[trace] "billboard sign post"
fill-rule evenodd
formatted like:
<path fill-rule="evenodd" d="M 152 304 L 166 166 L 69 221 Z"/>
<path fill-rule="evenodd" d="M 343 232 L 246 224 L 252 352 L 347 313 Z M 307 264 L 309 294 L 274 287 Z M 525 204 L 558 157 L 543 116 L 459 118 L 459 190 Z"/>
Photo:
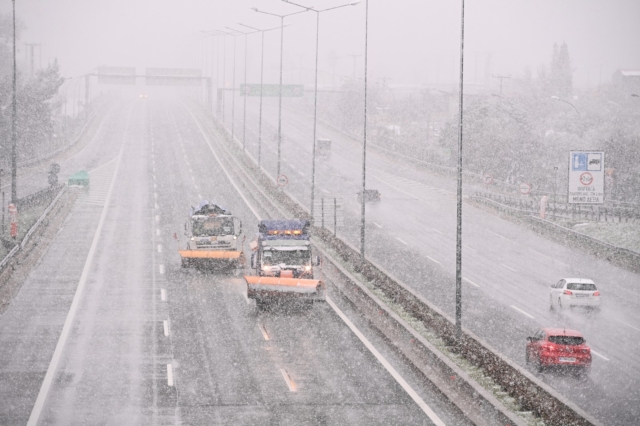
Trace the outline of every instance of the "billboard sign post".
<path fill-rule="evenodd" d="M 570 151 L 568 202 L 572 204 L 600 204 L 604 203 L 604 188 L 605 178 L 604 159 L 605 153 L 602 151 Z"/>

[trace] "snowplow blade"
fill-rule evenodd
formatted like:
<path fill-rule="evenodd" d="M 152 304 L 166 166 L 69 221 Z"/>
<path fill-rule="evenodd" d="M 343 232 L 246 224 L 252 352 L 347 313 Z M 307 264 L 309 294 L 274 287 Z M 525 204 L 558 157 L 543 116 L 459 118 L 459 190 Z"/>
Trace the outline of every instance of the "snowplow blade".
<path fill-rule="evenodd" d="M 325 301 L 326 286 L 321 280 L 290 278 L 245 276 L 244 278 L 247 283 L 247 298 L 264 301 L 271 299 L 301 299 L 313 301 Z"/>
<path fill-rule="evenodd" d="M 179 253 L 182 258 L 199 259 L 224 259 L 237 260 L 241 258 L 242 252 L 238 251 L 216 251 L 194 250 L 179 250 Z"/>

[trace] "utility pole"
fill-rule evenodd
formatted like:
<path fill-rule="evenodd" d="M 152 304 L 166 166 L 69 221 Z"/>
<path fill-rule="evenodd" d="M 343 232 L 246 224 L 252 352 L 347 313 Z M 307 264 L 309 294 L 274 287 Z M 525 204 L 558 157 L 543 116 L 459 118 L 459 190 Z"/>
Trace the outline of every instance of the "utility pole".
<path fill-rule="evenodd" d="M 462 279 L 462 186 L 463 146 L 463 105 L 464 49 L 464 0 L 462 0 L 461 15 L 460 69 L 459 96 L 459 118 L 457 180 L 457 216 L 456 239 L 456 283 L 455 306 L 455 329 L 456 339 L 459 344 L 462 336 L 462 287 L 461 283 Z"/>
<path fill-rule="evenodd" d="M 12 88 L 12 132 L 11 136 L 12 140 L 11 159 L 11 175 L 12 179 L 11 190 L 11 199 L 14 204 L 17 202 L 17 135 L 16 127 L 17 109 L 17 79 L 16 56 L 16 25 L 15 4 L 15 0 L 12 0 L 13 13 L 12 17 L 13 23 L 13 65 Z"/>
<path fill-rule="evenodd" d="M 353 79 L 355 82 L 356 76 L 356 59 L 363 55 L 354 54 L 350 54 L 346 56 L 348 56 L 352 58 L 353 60 Z"/>
<path fill-rule="evenodd" d="M 492 77 L 500 80 L 500 94 L 502 94 L 503 85 L 503 81 L 506 79 L 510 79 L 511 77 L 511 75 L 492 75 Z"/>

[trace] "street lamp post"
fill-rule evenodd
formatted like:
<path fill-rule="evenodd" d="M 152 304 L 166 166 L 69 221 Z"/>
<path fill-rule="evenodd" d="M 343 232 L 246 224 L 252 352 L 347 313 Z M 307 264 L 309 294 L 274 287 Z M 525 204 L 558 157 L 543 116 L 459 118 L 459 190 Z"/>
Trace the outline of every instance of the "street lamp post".
<path fill-rule="evenodd" d="M 309 11 L 316 12 L 317 17 L 316 28 L 316 39 L 315 62 L 314 100 L 314 117 L 313 132 L 312 155 L 311 193 L 311 201 L 310 205 L 311 219 L 313 222 L 314 214 L 315 186 L 315 170 L 316 154 L 317 132 L 317 106 L 318 74 L 319 37 L 319 32 L 320 14 L 323 12 L 349 6 L 353 6 L 359 3 L 359 1 L 341 5 L 321 10 L 317 10 L 310 7 L 303 6 L 288 0 L 283 0 L 284 2 L 301 7 Z"/>
<path fill-rule="evenodd" d="M 278 136 L 277 159 L 277 169 L 276 176 L 280 176 L 281 166 L 281 147 L 282 135 L 281 131 L 282 117 L 282 94 L 283 62 L 283 41 L 284 19 L 286 17 L 306 12 L 308 11 L 305 10 L 284 15 L 276 14 L 260 10 L 256 8 L 251 8 L 256 12 L 278 17 L 280 18 L 281 22 L 280 28 L 281 30 L 280 68 L 279 83 L 279 100 L 278 123 Z"/>
<path fill-rule="evenodd" d="M 557 207 L 557 176 L 558 166 L 554 166 L 554 212 L 556 211 Z"/>
<path fill-rule="evenodd" d="M 12 0 L 13 40 L 13 62 L 12 91 L 12 113 L 11 154 L 11 177 L 12 181 L 11 186 L 11 199 L 14 204 L 17 202 L 17 132 L 16 128 L 17 114 L 17 80 L 16 57 L 16 35 L 15 0 Z"/>
<path fill-rule="evenodd" d="M 571 106 L 575 110 L 578 115 L 579 119 L 581 116 L 579 111 L 575 106 L 575 105 L 568 101 L 561 98 L 557 96 L 551 96 L 551 99 L 557 100 L 565 103 Z"/>
<path fill-rule="evenodd" d="M 361 208 L 361 245 L 360 249 L 362 260 L 365 260 L 365 204 L 366 176 L 366 156 L 367 134 L 367 85 L 368 47 L 368 12 L 369 0 L 365 0 L 365 38 L 364 61 L 364 120 L 363 135 L 364 133 L 363 141 L 362 164 L 362 185 Z"/>
<path fill-rule="evenodd" d="M 463 136 L 463 88 L 464 66 L 464 0 L 461 1 L 461 33 L 460 56 L 460 76 L 459 99 L 459 117 L 458 150 L 457 179 L 457 215 L 456 238 L 456 285 L 455 308 L 455 327 L 456 339 L 459 343 L 462 335 L 462 288 L 461 284 L 462 274 L 462 196 Z"/>
<path fill-rule="evenodd" d="M 263 30 L 258 29 L 242 23 L 238 23 L 238 25 L 244 26 L 257 32 L 261 32 L 261 58 L 260 81 L 260 97 L 258 135 L 258 168 L 262 167 L 261 166 L 261 155 L 262 133 L 262 118 L 263 96 L 263 82 L 264 60 L 264 33 L 276 29 L 280 27 L 275 27 Z M 246 96 L 245 98 L 245 119 L 246 117 Z M 246 83 L 246 72 L 245 74 L 245 85 Z"/>

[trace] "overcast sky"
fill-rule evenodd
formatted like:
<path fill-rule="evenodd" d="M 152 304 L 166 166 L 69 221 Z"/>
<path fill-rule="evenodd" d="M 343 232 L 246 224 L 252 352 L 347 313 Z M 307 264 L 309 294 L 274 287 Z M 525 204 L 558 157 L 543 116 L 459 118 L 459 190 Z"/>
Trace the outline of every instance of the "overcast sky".
<path fill-rule="evenodd" d="M 254 12 L 251 6 L 276 13 L 291 13 L 300 9 L 278 0 L 16 0 L 18 14 L 27 26 L 21 42 L 42 43 L 42 63 L 57 57 L 65 77 L 82 74 L 99 65 L 135 66 L 141 74 L 147 66 L 197 67 L 215 68 L 215 45 L 223 41 L 198 39 L 197 31 L 229 27 L 240 29 L 236 21 L 263 28 L 279 26 L 281 19 Z M 554 42 L 568 44 L 574 70 L 574 82 L 581 86 L 596 86 L 600 80 L 608 82 L 616 68 L 640 68 L 640 0 L 467 0 L 465 18 L 466 60 L 467 82 L 480 81 L 493 74 L 519 76 L 527 66 L 535 73 L 541 64 L 548 64 Z M 460 34 L 460 2 L 447 0 L 369 0 L 369 77 L 375 81 L 387 77 L 392 85 L 452 84 L 457 80 Z M 360 4 L 321 14 L 320 49 L 321 83 L 331 83 L 334 74 L 352 76 L 354 61 L 349 55 L 363 55 L 365 4 L 363 0 Z M 285 19 L 291 25 L 285 29 L 285 83 L 311 83 L 314 55 L 315 13 L 305 13 Z M 265 82 L 277 82 L 279 51 L 279 30 L 265 35 Z M 249 35 L 249 80 L 257 81 L 259 65 L 259 34 Z M 356 0 L 298 0 L 302 4 L 322 9 Z M 244 37 L 237 38 L 238 79 L 242 78 Z M 227 38 L 227 74 L 231 73 L 233 41 Z M 356 56 L 356 74 L 361 79 L 363 71 L 363 56 Z M 11 0 L 0 0 L 0 12 L 10 13 Z M 24 60 L 24 45 L 20 45 L 19 60 Z"/>

